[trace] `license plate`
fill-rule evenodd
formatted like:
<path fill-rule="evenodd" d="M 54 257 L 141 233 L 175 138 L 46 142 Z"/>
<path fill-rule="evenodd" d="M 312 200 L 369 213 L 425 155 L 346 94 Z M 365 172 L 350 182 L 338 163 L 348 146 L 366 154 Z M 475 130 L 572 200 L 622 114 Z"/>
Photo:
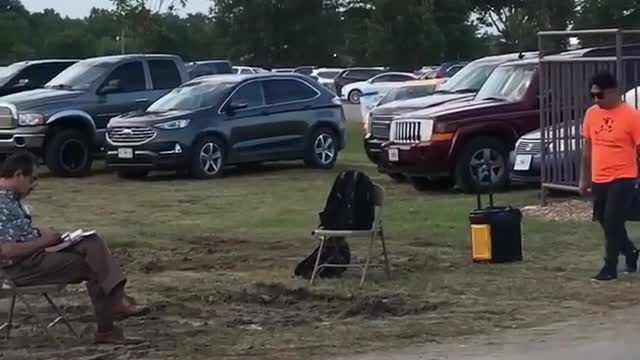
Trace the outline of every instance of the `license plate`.
<path fill-rule="evenodd" d="M 129 148 L 119 148 L 118 151 L 118 158 L 125 159 L 132 159 L 133 157 L 133 149 Z"/>
<path fill-rule="evenodd" d="M 514 166 L 514 170 L 519 171 L 524 171 L 529 170 L 531 165 L 532 159 L 532 155 L 516 155 Z"/>
<path fill-rule="evenodd" d="M 389 161 L 391 161 L 395 162 L 399 161 L 399 150 L 396 148 L 392 148 L 388 150 L 388 155 Z"/>

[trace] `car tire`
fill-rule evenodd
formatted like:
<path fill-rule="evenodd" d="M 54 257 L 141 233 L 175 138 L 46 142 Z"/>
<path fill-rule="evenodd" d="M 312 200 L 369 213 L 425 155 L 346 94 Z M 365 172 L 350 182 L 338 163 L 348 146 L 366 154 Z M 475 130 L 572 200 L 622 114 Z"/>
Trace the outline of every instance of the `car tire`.
<path fill-rule="evenodd" d="M 320 169 L 332 169 L 337 161 L 338 155 L 338 138 L 335 132 L 328 128 L 319 128 L 313 132 L 307 143 L 305 150 L 305 155 L 304 159 L 307 166 Z"/>
<path fill-rule="evenodd" d="M 387 174 L 394 182 L 399 183 L 403 183 L 407 181 L 407 177 L 405 175 L 398 173 L 394 173 L 396 174 Z"/>
<path fill-rule="evenodd" d="M 455 176 L 456 184 L 463 192 L 470 193 L 479 191 L 487 191 L 490 187 L 496 191 L 502 190 L 507 186 L 509 177 L 508 158 L 508 148 L 506 144 L 498 138 L 490 137 L 477 137 L 469 142 L 461 151 L 457 157 L 455 168 Z M 489 173 L 492 181 L 492 185 L 485 184 L 481 185 L 478 180 L 477 165 L 482 161 L 488 161 L 491 168 Z"/>
<path fill-rule="evenodd" d="M 360 90 L 356 89 L 349 91 L 348 98 L 349 102 L 353 104 L 360 104 L 360 99 L 362 95 L 362 93 Z"/>
<path fill-rule="evenodd" d="M 92 142 L 89 136 L 81 131 L 73 129 L 59 131 L 53 134 L 51 138 L 47 140 L 47 144 L 45 150 L 45 164 L 54 176 L 65 177 L 80 177 L 89 175 L 93 163 Z"/>
<path fill-rule="evenodd" d="M 200 139 L 194 144 L 190 172 L 191 176 L 198 179 L 208 179 L 220 177 L 224 171 L 226 156 L 226 146 L 218 137 L 207 136 Z"/>
<path fill-rule="evenodd" d="M 149 174 L 150 171 L 145 169 L 127 169 L 125 170 L 121 170 L 117 171 L 117 175 L 121 178 L 126 179 L 141 179 L 145 177 Z"/>

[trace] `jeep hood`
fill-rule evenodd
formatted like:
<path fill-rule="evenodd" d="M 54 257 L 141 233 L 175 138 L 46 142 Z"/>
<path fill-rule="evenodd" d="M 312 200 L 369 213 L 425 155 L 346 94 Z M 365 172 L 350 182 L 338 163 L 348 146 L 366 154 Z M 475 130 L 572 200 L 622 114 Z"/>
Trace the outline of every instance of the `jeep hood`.
<path fill-rule="evenodd" d="M 51 107 L 57 103 L 75 99 L 85 93 L 83 91 L 79 91 L 55 89 L 44 88 L 42 89 L 38 89 L 16 93 L 2 97 L 0 97 L 0 103 L 9 103 L 14 105 L 20 111 L 31 110 L 45 112 Z"/>
<path fill-rule="evenodd" d="M 412 112 L 399 117 L 400 118 L 422 119 L 431 118 L 447 120 L 454 120 L 478 118 L 483 118 L 515 108 L 520 104 L 512 102 L 493 100 L 471 100 L 469 101 L 460 101 L 426 109 Z"/>
<path fill-rule="evenodd" d="M 423 97 L 405 100 L 394 101 L 375 108 L 372 112 L 372 116 L 379 115 L 399 115 L 424 109 L 430 108 L 451 102 L 469 100 L 473 98 L 474 94 L 434 94 Z"/>
<path fill-rule="evenodd" d="M 110 127 L 142 126 L 150 126 L 167 121 L 183 119 L 193 114 L 194 110 L 171 110 L 173 111 L 159 112 L 143 112 L 143 111 L 128 113 L 111 119 L 108 125 Z"/>

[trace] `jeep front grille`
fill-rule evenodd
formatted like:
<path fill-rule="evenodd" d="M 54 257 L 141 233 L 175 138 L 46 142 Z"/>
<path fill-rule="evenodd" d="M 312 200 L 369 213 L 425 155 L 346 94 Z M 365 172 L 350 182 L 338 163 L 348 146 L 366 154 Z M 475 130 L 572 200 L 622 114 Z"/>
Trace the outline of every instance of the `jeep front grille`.
<path fill-rule="evenodd" d="M 377 139 L 388 140 L 390 132 L 390 126 L 393 116 L 378 116 L 372 115 L 370 120 L 371 122 L 371 133 L 373 137 Z"/>
<path fill-rule="evenodd" d="M 116 145 L 127 145 L 142 144 L 148 142 L 156 136 L 156 132 L 154 129 L 147 127 L 115 127 L 109 129 L 107 133 L 107 137 L 110 142 Z"/>
<path fill-rule="evenodd" d="M 8 107 L 4 106 L 0 106 L 0 129 L 8 129 L 13 128 L 15 127 L 15 123 L 12 110 Z"/>
<path fill-rule="evenodd" d="M 396 120 L 391 123 L 390 136 L 390 141 L 396 143 L 418 143 L 431 140 L 431 136 L 433 131 L 433 120 Z"/>

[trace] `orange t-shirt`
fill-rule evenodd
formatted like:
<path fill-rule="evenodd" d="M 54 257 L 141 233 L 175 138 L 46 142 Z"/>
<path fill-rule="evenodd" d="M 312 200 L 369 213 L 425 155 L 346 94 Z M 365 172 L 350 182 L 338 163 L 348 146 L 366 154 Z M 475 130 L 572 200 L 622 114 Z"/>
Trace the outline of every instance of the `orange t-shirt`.
<path fill-rule="evenodd" d="M 624 103 L 612 109 L 603 109 L 596 105 L 588 109 L 585 115 L 583 127 L 583 136 L 590 140 L 592 149 L 591 159 L 592 179 L 593 183 L 604 183 L 623 178 L 634 178 L 638 177 L 637 147 L 640 143 L 640 113 L 628 104 Z"/>

